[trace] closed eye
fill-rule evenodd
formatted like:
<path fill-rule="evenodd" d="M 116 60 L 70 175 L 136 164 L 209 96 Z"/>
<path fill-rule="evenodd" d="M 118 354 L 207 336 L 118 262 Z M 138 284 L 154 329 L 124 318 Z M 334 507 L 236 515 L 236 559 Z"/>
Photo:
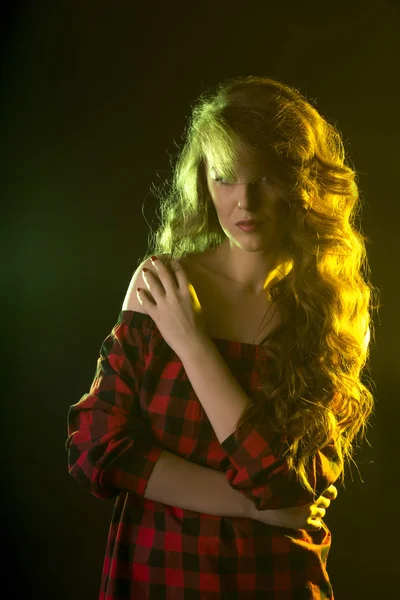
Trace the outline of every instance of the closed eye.
<path fill-rule="evenodd" d="M 229 182 L 221 177 L 217 177 L 216 176 L 215 181 L 221 184 L 222 185 L 230 185 Z"/>
<path fill-rule="evenodd" d="M 214 179 L 216 182 L 221 184 L 222 185 L 231 185 L 229 182 L 222 177 L 216 176 Z M 261 181 L 262 182 L 271 184 L 274 182 L 266 176 L 264 176 Z"/>

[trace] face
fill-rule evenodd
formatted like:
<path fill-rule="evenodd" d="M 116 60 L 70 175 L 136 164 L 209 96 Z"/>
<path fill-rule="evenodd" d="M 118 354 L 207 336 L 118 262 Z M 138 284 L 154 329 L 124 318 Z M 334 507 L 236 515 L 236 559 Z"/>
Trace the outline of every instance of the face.
<path fill-rule="evenodd" d="M 218 173 L 211 163 L 205 161 L 208 189 L 216 210 L 221 227 L 229 240 L 231 246 L 235 245 L 244 250 L 251 251 L 263 250 L 267 252 L 278 250 L 282 248 L 282 238 L 285 232 L 285 216 L 287 212 L 287 204 L 283 198 L 281 189 L 275 181 L 266 173 L 257 172 L 256 166 L 249 161 L 241 160 L 236 169 L 238 177 L 234 182 L 223 179 L 223 174 Z M 261 226 L 250 232 L 243 231 L 237 226 L 237 222 L 250 219 L 259 220 L 263 222 Z"/>

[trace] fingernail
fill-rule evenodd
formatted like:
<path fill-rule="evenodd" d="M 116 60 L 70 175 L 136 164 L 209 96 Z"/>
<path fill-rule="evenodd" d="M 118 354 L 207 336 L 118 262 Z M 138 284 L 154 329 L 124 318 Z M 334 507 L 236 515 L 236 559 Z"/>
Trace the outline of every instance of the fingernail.
<path fill-rule="evenodd" d="M 157 258 L 156 256 L 155 256 L 151 256 L 152 263 L 153 262 L 158 259 Z"/>

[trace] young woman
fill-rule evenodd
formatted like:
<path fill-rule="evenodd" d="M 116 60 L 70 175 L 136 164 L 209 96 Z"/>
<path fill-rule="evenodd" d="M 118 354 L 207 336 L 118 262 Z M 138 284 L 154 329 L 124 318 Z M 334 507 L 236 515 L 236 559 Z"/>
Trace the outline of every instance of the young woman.
<path fill-rule="evenodd" d="M 195 105 L 169 193 L 161 196 L 162 220 L 150 250 L 132 277 L 117 323 L 102 344 L 92 387 L 68 412 L 69 472 L 97 498 L 116 498 L 103 569 L 100 599 L 192 599 L 241 598 L 270 600 L 334 598 L 326 566 L 332 535 L 322 519 L 337 491 L 333 483 L 343 477 L 357 434 L 363 433 L 373 408 L 373 396 L 360 380 L 368 357 L 373 289 L 362 270 L 367 264 L 364 237 L 354 223 L 360 200 L 353 170 L 346 163 L 340 134 L 295 88 L 265 77 L 242 77 L 227 81 L 202 96 Z"/>

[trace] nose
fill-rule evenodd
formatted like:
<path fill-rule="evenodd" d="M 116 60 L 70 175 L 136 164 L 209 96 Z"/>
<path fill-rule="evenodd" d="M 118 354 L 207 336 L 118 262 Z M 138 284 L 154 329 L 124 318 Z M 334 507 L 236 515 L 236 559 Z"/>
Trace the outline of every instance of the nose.
<path fill-rule="evenodd" d="M 261 191 L 258 182 L 250 182 L 237 185 L 237 201 L 242 208 L 253 208 L 261 203 L 262 197 Z"/>

